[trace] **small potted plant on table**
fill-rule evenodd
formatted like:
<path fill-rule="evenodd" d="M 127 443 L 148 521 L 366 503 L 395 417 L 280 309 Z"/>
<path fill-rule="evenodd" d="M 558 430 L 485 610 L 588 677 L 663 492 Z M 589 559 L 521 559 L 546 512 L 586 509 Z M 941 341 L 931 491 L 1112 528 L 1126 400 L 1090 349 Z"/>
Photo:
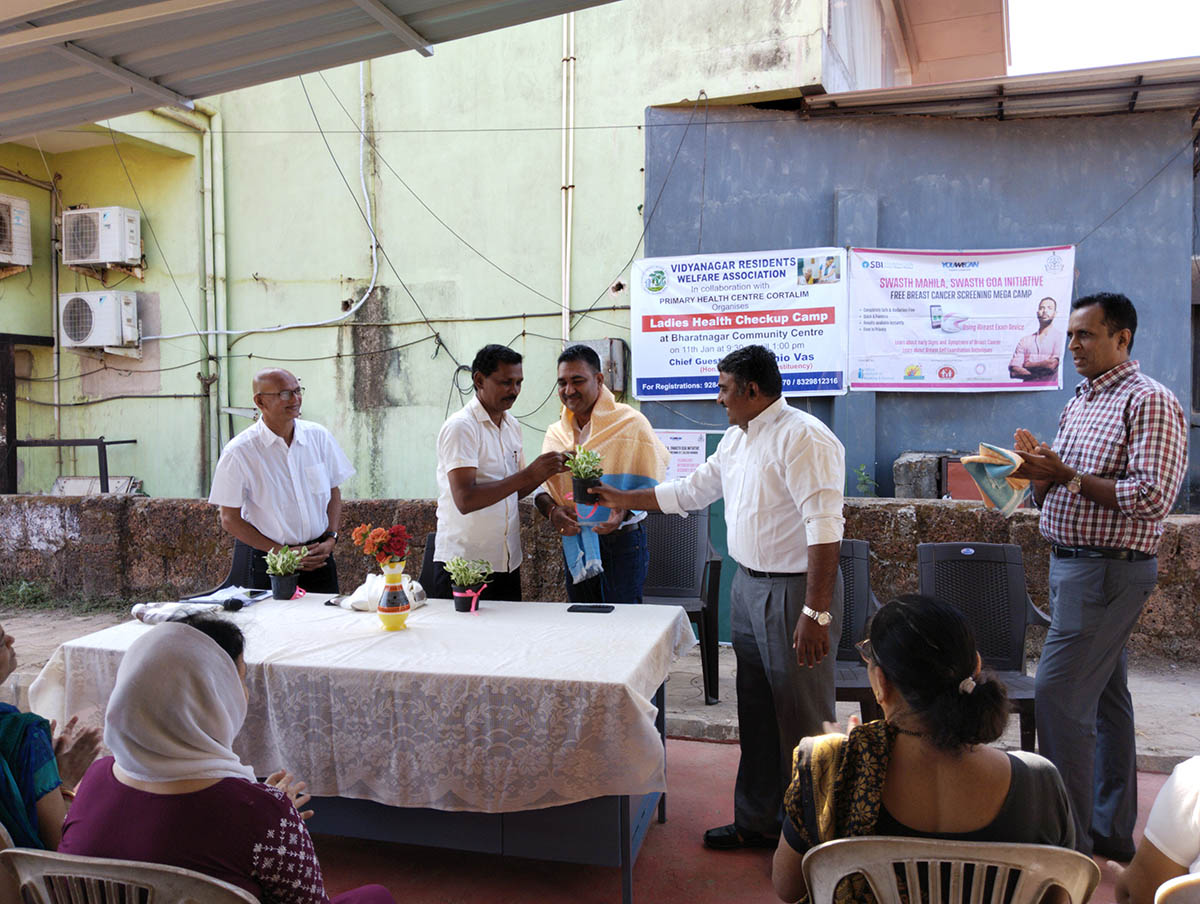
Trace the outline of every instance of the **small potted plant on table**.
<path fill-rule="evenodd" d="M 297 573 L 301 560 L 308 555 L 307 545 L 297 550 L 284 545 L 273 551 L 267 552 L 265 559 L 271 582 L 272 595 L 274 599 L 287 600 L 294 597 L 297 589 L 299 575 Z"/>
<path fill-rule="evenodd" d="M 586 510 L 590 505 L 592 512 L 583 517 L 588 517 L 595 512 L 600 500 L 588 493 L 588 489 L 602 485 L 600 479 L 604 472 L 600 455 L 579 445 L 566 463 L 572 475 L 572 489 L 574 501 L 577 507 L 583 506 Z"/>
<path fill-rule="evenodd" d="M 451 578 L 455 610 L 461 612 L 477 611 L 479 595 L 486 586 L 486 581 L 493 575 L 490 563 L 485 560 L 469 560 L 462 557 L 453 557 L 444 566 Z"/>

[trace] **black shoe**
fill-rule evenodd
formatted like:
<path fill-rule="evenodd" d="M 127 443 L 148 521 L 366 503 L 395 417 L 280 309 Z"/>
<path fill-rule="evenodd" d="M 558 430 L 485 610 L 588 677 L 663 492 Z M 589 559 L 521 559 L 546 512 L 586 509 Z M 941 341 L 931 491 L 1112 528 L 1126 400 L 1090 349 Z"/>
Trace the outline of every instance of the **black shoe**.
<path fill-rule="evenodd" d="M 1134 858 L 1135 850 L 1132 844 L 1123 844 L 1110 839 L 1093 836 L 1093 855 L 1127 865 Z"/>
<path fill-rule="evenodd" d="M 704 844 L 711 849 L 720 850 L 731 850 L 743 848 L 751 848 L 774 849 L 778 843 L 778 838 L 747 830 L 739 829 L 735 823 L 707 830 L 704 835 Z"/>

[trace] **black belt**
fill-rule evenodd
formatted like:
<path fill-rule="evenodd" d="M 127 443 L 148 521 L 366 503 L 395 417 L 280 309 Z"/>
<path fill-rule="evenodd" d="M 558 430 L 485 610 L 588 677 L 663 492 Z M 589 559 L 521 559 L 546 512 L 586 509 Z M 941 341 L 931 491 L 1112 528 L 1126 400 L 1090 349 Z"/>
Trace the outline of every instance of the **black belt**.
<path fill-rule="evenodd" d="M 805 572 L 790 573 L 758 571 L 745 566 L 741 566 L 744 571 L 751 576 L 756 578 L 783 579 L 794 578 L 804 576 Z"/>
<path fill-rule="evenodd" d="M 638 521 L 631 524 L 624 524 L 617 528 L 617 532 L 627 532 L 642 528 L 642 521 Z"/>
<path fill-rule="evenodd" d="M 1139 550 L 1131 549 L 1082 546 L 1064 546 L 1054 545 L 1051 550 L 1056 558 L 1073 558 L 1110 559 L 1134 562 L 1153 560 L 1156 556 Z"/>

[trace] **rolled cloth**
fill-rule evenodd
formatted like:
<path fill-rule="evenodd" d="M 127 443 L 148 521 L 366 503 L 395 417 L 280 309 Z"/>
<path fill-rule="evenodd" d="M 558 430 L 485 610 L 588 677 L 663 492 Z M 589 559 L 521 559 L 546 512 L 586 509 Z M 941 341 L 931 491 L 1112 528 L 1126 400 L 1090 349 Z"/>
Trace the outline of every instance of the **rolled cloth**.
<path fill-rule="evenodd" d="M 106 713 L 104 743 L 112 751 L 117 765 L 135 780 L 153 782 L 232 777 L 255 780 L 254 770 L 240 761 L 231 746 L 247 715 L 247 698 L 233 660 L 213 639 L 189 625 L 168 622 L 157 625 L 132 643 L 121 662 Z"/>
<path fill-rule="evenodd" d="M 655 487 L 663 478 L 671 454 L 658 438 L 646 417 L 630 406 L 618 403 L 607 386 L 602 386 L 589 420 L 590 432 L 584 448 L 599 453 L 605 473 L 601 479 L 602 483 L 624 491 Z M 608 512 L 588 500 L 573 500 L 570 473 L 554 475 L 544 485 L 556 503 L 562 505 L 575 503 L 580 510 L 582 531 L 578 536 L 564 536 L 561 541 L 574 584 L 602 573 L 599 540 L 588 520 L 603 521 Z M 543 445 L 543 452 L 574 450 L 575 446 L 575 415 L 564 406 L 559 420 L 548 428 Z"/>
<path fill-rule="evenodd" d="M 1030 480 L 1012 475 L 1023 463 L 1021 456 L 1012 450 L 986 443 L 979 443 L 979 454 L 961 457 L 961 464 L 980 490 L 986 507 L 999 509 L 1005 518 L 1011 516 L 1030 494 Z"/>

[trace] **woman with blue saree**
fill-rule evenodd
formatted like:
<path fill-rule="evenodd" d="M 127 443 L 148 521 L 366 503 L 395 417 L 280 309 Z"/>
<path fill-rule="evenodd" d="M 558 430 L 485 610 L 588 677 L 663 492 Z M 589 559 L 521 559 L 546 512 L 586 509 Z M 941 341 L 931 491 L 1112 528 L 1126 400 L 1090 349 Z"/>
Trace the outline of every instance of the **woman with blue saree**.
<path fill-rule="evenodd" d="M 76 730 L 73 719 L 57 743 L 53 737 L 51 724 L 36 714 L 20 712 L 16 707 L 0 702 L 0 821 L 18 847 L 55 850 L 60 842 L 67 805 L 63 790 L 64 777 L 60 775 L 59 755 L 72 783 L 76 782 L 98 751 L 99 732 Z M 13 637 L 0 626 L 0 682 L 16 669 L 17 660 L 13 645 Z"/>

